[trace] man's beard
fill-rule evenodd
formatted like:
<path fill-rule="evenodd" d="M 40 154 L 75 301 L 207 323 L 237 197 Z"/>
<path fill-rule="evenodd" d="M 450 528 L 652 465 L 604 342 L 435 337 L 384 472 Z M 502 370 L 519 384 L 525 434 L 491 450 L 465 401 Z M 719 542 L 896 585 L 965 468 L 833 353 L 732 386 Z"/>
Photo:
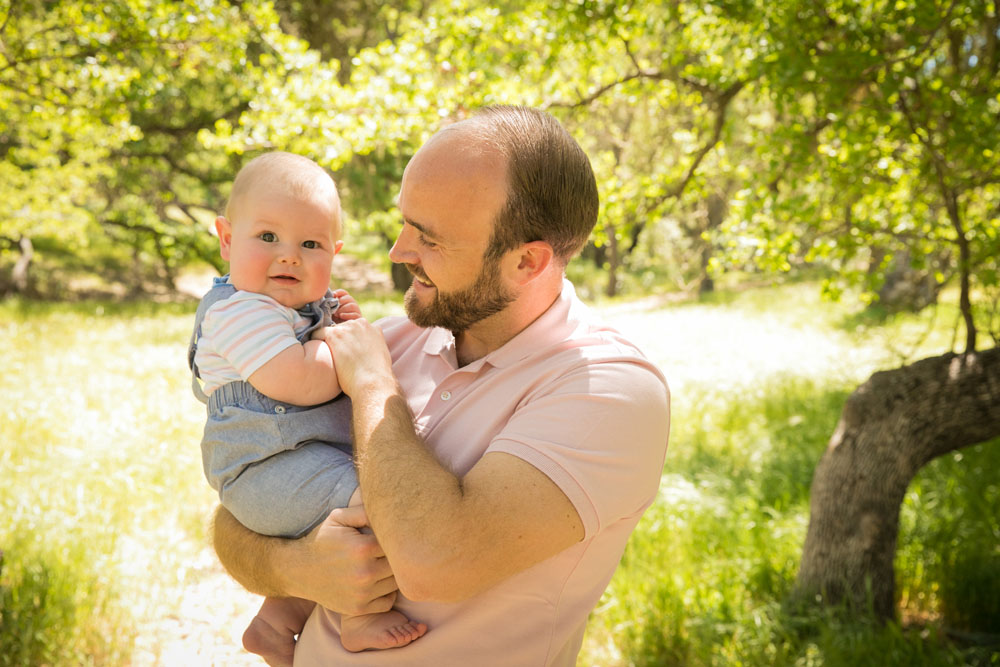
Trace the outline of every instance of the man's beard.
<path fill-rule="evenodd" d="M 433 301 L 427 305 L 421 305 L 412 285 L 405 295 L 405 308 L 410 321 L 421 327 L 441 327 L 456 333 L 464 332 L 473 325 L 490 316 L 500 312 L 516 298 L 515 294 L 504 286 L 499 275 L 499 260 L 486 260 L 476 279 L 470 287 L 454 292 L 443 293 L 437 288 Z M 412 265 L 407 264 L 407 269 L 415 276 L 422 279 L 427 278 L 423 272 Z"/>

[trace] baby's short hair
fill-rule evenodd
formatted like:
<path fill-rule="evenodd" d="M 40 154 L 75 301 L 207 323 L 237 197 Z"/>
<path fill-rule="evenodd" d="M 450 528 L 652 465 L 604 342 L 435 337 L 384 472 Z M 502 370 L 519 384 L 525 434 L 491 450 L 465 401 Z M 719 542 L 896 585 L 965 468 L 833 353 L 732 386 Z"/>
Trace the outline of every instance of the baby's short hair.
<path fill-rule="evenodd" d="M 233 183 L 224 214 L 231 220 L 235 202 L 248 193 L 264 188 L 276 189 L 293 198 L 302 200 L 328 197 L 334 205 L 334 209 L 337 213 L 338 237 L 341 214 L 339 197 L 335 183 L 328 173 L 318 164 L 305 156 L 282 151 L 272 151 L 254 158 L 240 169 Z"/>

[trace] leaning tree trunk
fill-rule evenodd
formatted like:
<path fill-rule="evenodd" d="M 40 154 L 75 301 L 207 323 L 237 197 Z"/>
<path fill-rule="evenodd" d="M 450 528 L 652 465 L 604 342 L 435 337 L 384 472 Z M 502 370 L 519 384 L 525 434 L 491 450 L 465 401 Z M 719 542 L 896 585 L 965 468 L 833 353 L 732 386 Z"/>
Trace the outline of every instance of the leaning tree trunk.
<path fill-rule="evenodd" d="M 901 368 L 876 373 L 849 397 L 838 425 L 815 472 L 811 493 L 810 520 L 796 587 L 800 600 L 819 595 L 826 604 L 845 602 L 861 610 L 871 601 L 875 615 L 886 620 L 895 616 L 894 562 L 900 508 L 907 486 L 922 466 L 942 454 L 1000 436 L 1000 347 L 983 352 L 929 358 Z"/>

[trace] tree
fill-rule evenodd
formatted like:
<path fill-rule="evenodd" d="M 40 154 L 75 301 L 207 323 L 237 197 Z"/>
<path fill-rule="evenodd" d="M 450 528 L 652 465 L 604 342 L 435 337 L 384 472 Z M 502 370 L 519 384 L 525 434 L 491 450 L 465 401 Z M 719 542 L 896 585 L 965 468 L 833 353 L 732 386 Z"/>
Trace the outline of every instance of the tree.
<path fill-rule="evenodd" d="M 434 128 L 466 116 L 473 108 L 491 103 L 520 103 L 544 107 L 560 117 L 593 157 L 605 207 L 594 238 L 610 274 L 606 292 L 615 293 L 618 272 L 625 267 L 645 231 L 673 211 L 685 213 L 725 189 L 732 176 L 712 179 L 704 174 L 733 169 L 733 158 L 721 150 L 732 101 L 745 84 L 742 59 L 729 57 L 742 48 L 747 31 L 719 14 L 707 15 L 690 6 L 645 2 L 623 9 L 612 3 L 588 2 L 558 6 L 540 2 L 488 4 L 468 2 L 431 2 L 390 12 L 391 28 L 372 30 L 368 21 L 363 33 L 385 35 L 383 40 L 367 48 L 353 48 L 348 76 L 343 60 L 302 59 L 277 93 L 242 116 L 237 125 L 224 124 L 215 138 L 231 150 L 243 150 L 266 143 L 305 152 L 332 169 L 348 190 L 346 200 L 366 229 L 376 229 L 390 240 L 398 223 L 391 201 L 404 164 Z M 707 257 L 709 245 L 700 228 L 692 228 L 688 241 Z M 372 174 L 392 177 L 372 199 Z"/>
<path fill-rule="evenodd" d="M 1000 350 L 978 351 L 974 285 L 995 289 L 1000 166 L 994 141 L 1000 104 L 1000 12 L 995 4 L 977 1 L 921 2 L 896 0 L 877 2 L 719 3 L 755 28 L 761 48 L 756 60 L 761 84 L 773 106 L 773 117 L 760 121 L 754 142 L 771 167 L 740 195 L 741 214 L 730 218 L 729 234 L 751 234 L 761 241 L 752 248 L 760 262 L 774 266 L 796 256 L 831 264 L 840 280 L 862 285 L 874 299 L 894 255 L 905 253 L 919 270 L 942 260 L 956 275 L 965 336 L 963 350 L 874 375 L 851 396 L 813 480 L 809 529 L 797 586 L 803 598 L 819 594 L 832 603 L 846 601 L 860 609 L 871 603 L 877 615 L 886 619 L 894 614 L 893 557 L 897 540 L 899 508 L 907 486 L 920 467 L 941 454 L 1000 436 Z"/>
<path fill-rule="evenodd" d="M 27 263 L 61 250 L 70 256 L 101 251 L 104 261 L 143 269 L 167 283 L 182 262 L 215 254 L 199 212 L 217 210 L 236 165 L 249 152 L 278 148 L 306 154 L 336 173 L 350 218 L 390 243 L 400 222 L 393 203 L 404 165 L 432 131 L 488 103 L 516 103 L 544 107 L 559 118 L 592 156 L 604 206 L 587 255 L 609 268 L 608 294 L 619 289 L 620 276 L 644 261 L 636 249 L 663 229 L 692 260 L 677 263 L 680 282 L 706 285 L 713 272 L 731 265 L 781 273 L 814 264 L 831 276 L 823 288 L 832 297 L 851 284 L 873 302 L 895 270 L 908 269 L 932 278 L 931 290 L 950 280 L 958 283 L 963 350 L 876 375 L 852 397 L 815 477 L 810 527 L 798 583 L 802 596 L 865 603 L 870 590 L 876 612 L 887 617 L 893 607 L 892 563 L 900 498 L 913 474 L 932 456 L 999 435 L 996 350 L 981 350 L 981 330 L 1000 340 L 1000 162 L 994 140 L 1000 108 L 1000 9 L 988 0 L 780 0 L 509 2 L 473 0 L 321 3 L 315 0 L 226 2 L 78 3 L 22 0 L 0 5 L 0 218 L 5 246 Z M 939 414 L 940 431 L 922 418 Z"/>
<path fill-rule="evenodd" d="M 36 291 L 59 294 L 58 281 L 67 277 L 53 264 L 58 257 L 62 266 L 87 265 L 87 271 L 117 278 L 138 288 L 151 279 L 172 287 L 176 269 L 195 257 L 220 265 L 206 221 L 224 200 L 220 186 L 231 179 L 234 159 L 205 149 L 197 135 L 221 119 L 238 117 L 256 96 L 263 73 L 275 59 L 270 53 L 290 40 L 274 28 L 277 18 L 265 3 L 137 2 L 44 2 L 40 0 L 15 0 L 0 4 L 0 162 L 2 238 L 8 250 L 22 250 L 12 287 L 26 290 L 28 261 L 50 261 L 34 282 Z"/>

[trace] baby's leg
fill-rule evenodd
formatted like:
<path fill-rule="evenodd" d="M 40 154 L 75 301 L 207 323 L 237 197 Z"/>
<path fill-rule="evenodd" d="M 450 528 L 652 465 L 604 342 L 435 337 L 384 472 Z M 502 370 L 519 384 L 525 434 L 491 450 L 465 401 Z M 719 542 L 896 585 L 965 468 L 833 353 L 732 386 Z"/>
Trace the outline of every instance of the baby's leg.
<path fill-rule="evenodd" d="M 349 651 L 356 652 L 368 649 L 387 649 L 405 646 L 426 633 L 427 628 L 426 624 L 410 622 L 401 612 L 391 610 L 387 612 L 355 616 L 342 615 L 341 628 L 341 644 Z"/>
<path fill-rule="evenodd" d="M 292 667 L 296 640 L 295 636 L 300 633 L 315 605 L 312 601 L 296 598 L 269 598 L 264 600 L 257 614 L 243 634 L 243 645 L 247 651 L 261 656 L 267 664 L 273 667 Z"/>

